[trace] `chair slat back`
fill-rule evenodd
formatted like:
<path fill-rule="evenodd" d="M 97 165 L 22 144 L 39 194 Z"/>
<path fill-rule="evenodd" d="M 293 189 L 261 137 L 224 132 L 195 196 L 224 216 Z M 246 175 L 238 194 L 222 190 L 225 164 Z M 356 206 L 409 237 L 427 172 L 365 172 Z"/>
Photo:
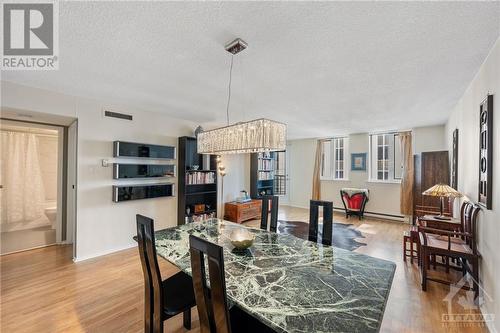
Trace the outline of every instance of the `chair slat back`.
<path fill-rule="evenodd" d="M 481 209 L 480 206 L 469 202 L 466 207 L 464 207 L 463 213 L 461 221 L 464 230 L 463 231 L 471 235 L 470 237 L 466 237 L 466 243 L 470 246 L 474 253 L 477 253 L 476 232 L 478 214 Z"/>
<path fill-rule="evenodd" d="M 345 200 L 345 196 L 346 194 L 348 195 L 344 190 L 340 190 L 340 194 L 343 205 L 345 210 L 347 210 L 349 208 L 348 205 Z"/>
<path fill-rule="evenodd" d="M 279 197 L 271 195 L 263 195 L 261 198 L 262 202 L 261 217 L 261 221 L 260 228 L 267 231 L 267 227 L 269 218 L 269 207 L 271 204 L 270 225 L 269 230 L 272 232 L 276 232 L 277 228 L 278 213 L 279 201 Z"/>
<path fill-rule="evenodd" d="M 225 275 L 223 255 L 223 248 L 191 234 L 189 240 L 193 283 L 196 301 L 199 315 L 200 329 L 200 333 L 231 333 L 231 328 L 226 296 Z M 207 285 L 207 279 L 205 265 L 205 254 L 208 261 L 208 273 L 210 284 L 210 289 Z"/>
<path fill-rule="evenodd" d="M 158 328 L 154 328 L 154 323 L 162 323 L 161 317 L 163 309 L 163 296 L 162 279 L 157 260 L 155 243 L 154 228 L 154 219 L 138 214 L 136 215 L 137 233 L 137 239 L 141 263 L 144 276 L 145 288 L 145 327 L 147 332 L 153 331 L 157 331 Z"/>
<path fill-rule="evenodd" d="M 472 204 L 470 201 L 464 200 L 460 208 L 460 216 L 461 230 L 462 232 L 466 232 L 465 218 L 466 212 L 467 211 L 471 208 Z"/>
<path fill-rule="evenodd" d="M 310 207 L 309 230 L 309 237 L 308 237 L 310 241 L 317 242 L 318 235 L 319 213 L 319 207 L 323 207 L 323 223 L 322 238 L 321 243 L 327 245 L 332 245 L 333 221 L 333 202 L 328 201 L 310 200 Z"/>

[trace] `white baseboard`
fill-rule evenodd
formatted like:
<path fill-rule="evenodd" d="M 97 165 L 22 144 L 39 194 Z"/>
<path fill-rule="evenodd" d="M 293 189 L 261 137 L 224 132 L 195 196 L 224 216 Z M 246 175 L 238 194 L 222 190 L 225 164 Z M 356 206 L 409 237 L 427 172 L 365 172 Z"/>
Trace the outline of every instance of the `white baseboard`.
<path fill-rule="evenodd" d="M 110 254 L 120 251 L 126 250 L 131 248 L 136 247 L 136 244 L 131 244 L 124 247 L 106 250 L 107 251 L 100 252 L 85 256 L 78 256 L 72 259 L 75 263 L 91 259 Z"/>
<path fill-rule="evenodd" d="M 370 217 L 378 219 L 382 219 L 388 221 L 408 224 L 406 219 L 404 218 L 389 217 L 385 216 L 378 215 L 366 213 L 363 215 Z"/>
<path fill-rule="evenodd" d="M 365 212 L 364 215 L 364 216 L 371 217 L 378 219 L 388 220 L 391 221 L 403 223 L 406 223 L 407 221 L 404 217 L 388 216 L 383 214 L 373 213 L 369 213 Z M 343 212 L 343 210 L 338 210 L 339 212 Z M 353 217 L 356 218 L 356 216 Z"/>
<path fill-rule="evenodd" d="M 288 203 L 286 204 L 282 204 L 283 206 L 287 206 L 296 208 L 309 209 L 309 207 L 307 206 L 303 206 L 295 205 Z"/>
<path fill-rule="evenodd" d="M 52 243 L 54 244 L 49 244 L 32 247 L 24 249 L 14 251 L 0 254 L 0 256 L 8 255 L 23 252 L 39 249 L 46 248 L 44 247 L 49 247 L 61 245 L 62 244 L 56 243 Z"/>
<path fill-rule="evenodd" d="M 402 217 L 389 215 L 382 213 L 376 213 L 366 212 L 365 211 L 364 216 L 370 217 L 378 219 L 388 220 L 396 222 L 407 222 L 405 218 L 406 217 Z M 344 209 L 336 208 L 334 208 L 334 211 L 337 212 L 345 214 L 345 213 Z M 355 216 L 350 216 L 353 218 L 358 218 Z"/>

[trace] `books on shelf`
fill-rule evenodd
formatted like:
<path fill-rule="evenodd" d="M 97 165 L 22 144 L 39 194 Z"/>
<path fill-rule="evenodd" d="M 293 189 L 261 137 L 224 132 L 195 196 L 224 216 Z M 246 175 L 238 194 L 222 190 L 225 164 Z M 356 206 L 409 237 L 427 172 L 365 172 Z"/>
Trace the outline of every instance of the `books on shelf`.
<path fill-rule="evenodd" d="M 196 215 L 188 216 L 185 217 L 186 223 L 194 222 L 198 222 L 206 220 L 211 218 L 215 218 L 216 216 L 216 212 L 213 212 L 209 213 Z"/>
<path fill-rule="evenodd" d="M 186 174 L 186 184 L 189 185 L 210 184 L 214 184 L 215 182 L 215 172 L 192 172 Z"/>
<path fill-rule="evenodd" d="M 258 159 L 258 169 L 261 170 L 273 170 L 273 160 L 267 159 Z"/>
<path fill-rule="evenodd" d="M 271 153 L 269 152 L 262 152 L 264 153 L 259 153 L 258 157 L 259 155 L 259 159 L 260 158 L 270 159 L 271 157 Z"/>
<path fill-rule="evenodd" d="M 270 180 L 274 179 L 274 177 L 273 172 L 265 171 L 259 171 L 258 174 L 258 179 L 261 180 Z"/>

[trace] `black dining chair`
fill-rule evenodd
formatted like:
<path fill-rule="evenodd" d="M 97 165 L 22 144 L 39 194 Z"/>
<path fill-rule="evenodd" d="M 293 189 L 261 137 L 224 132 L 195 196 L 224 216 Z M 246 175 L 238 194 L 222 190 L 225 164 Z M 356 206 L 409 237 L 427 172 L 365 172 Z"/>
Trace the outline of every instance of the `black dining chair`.
<path fill-rule="evenodd" d="M 323 207 L 323 226 L 321 236 L 321 243 L 325 245 L 332 245 L 333 223 L 333 202 L 327 201 L 314 200 L 310 200 L 310 207 L 309 230 L 309 234 L 308 238 L 310 241 L 317 242 L 318 238 L 319 211 L 319 207 Z"/>
<path fill-rule="evenodd" d="M 264 230 L 268 229 L 269 212 L 269 208 L 271 208 L 270 221 L 270 225 L 269 230 L 272 232 L 276 232 L 277 228 L 278 213 L 279 203 L 279 197 L 271 195 L 263 195 L 261 198 L 262 202 L 261 213 L 261 221 L 260 228 Z"/>
<path fill-rule="evenodd" d="M 216 244 L 211 243 L 204 239 L 191 235 L 189 237 L 192 273 L 196 302 L 198 310 L 200 326 L 200 333 L 252 333 L 256 332 L 263 333 L 274 333 L 274 331 L 259 321 L 242 310 L 236 304 L 229 310 L 226 291 L 224 260 L 222 247 Z M 210 288 L 207 285 L 207 278 L 205 262 L 205 255 L 208 261 L 208 276 Z"/>
<path fill-rule="evenodd" d="M 179 272 L 165 280 L 162 279 L 157 260 L 154 231 L 154 221 L 147 217 L 137 214 L 136 216 L 137 230 L 137 238 L 145 285 L 145 304 L 144 323 L 145 327 L 144 332 L 149 333 L 163 333 L 163 321 L 168 319 L 178 314 L 183 313 L 183 325 L 188 331 L 191 327 L 191 308 L 196 305 L 194 294 L 193 285 L 191 277 L 183 272 Z"/>

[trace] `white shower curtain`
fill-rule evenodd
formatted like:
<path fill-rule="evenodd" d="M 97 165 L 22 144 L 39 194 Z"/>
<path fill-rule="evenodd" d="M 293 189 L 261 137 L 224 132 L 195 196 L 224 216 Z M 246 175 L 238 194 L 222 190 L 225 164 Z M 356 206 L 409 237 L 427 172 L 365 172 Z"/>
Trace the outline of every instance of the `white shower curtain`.
<path fill-rule="evenodd" d="M 3 186 L 1 193 L 1 224 L 21 222 L 28 222 L 41 218 L 44 214 L 44 208 L 45 194 L 38 154 L 38 141 L 35 134 L 1 130 L 1 177 L 0 181 Z"/>

